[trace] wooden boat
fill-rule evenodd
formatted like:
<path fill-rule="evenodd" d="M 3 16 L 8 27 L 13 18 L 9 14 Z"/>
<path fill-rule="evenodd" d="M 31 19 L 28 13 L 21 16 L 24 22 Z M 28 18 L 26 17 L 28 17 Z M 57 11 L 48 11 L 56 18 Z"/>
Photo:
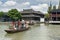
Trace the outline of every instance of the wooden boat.
<path fill-rule="evenodd" d="M 4 30 L 5 32 L 10 33 L 15 33 L 25 31 L 29 29 L 30 27 L 26 28 L 23 28 L 18 30 L 14 30 L 8 29 L 10 30 Z"/>

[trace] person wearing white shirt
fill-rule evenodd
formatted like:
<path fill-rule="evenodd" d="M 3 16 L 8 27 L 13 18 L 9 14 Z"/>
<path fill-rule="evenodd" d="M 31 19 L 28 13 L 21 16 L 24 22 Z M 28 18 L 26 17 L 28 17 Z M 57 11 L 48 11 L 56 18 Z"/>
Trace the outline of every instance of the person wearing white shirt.
<path fill-rule="evenodd" d="M 22 28 L 26 27 L 25 26 L 25 21 L 23 19 L 21 22 L 22 24 Z"/>

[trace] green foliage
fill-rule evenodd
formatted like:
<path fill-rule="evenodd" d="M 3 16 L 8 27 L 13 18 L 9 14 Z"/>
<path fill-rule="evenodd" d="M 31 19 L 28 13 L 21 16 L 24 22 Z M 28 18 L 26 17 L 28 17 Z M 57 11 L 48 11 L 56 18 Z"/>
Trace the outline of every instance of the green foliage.
<path fill-rule="evenodd" d="M 49 13 L 48 13 L 44 15 L 46 16 L 45 17 L 46 21 L 50 20 L 49 19 Z"/>
<path fill-rule="evenodd" d="M 57 9 L 56 8 L 56 6 L 53 6 L 53 10 Z"/>
<path fill-rule="evenodd" d="M 49 14 L 52 9 L 52 5 L 50 1 L 50 6 L 48 8 L 48 12 Z"/>
<path fill-rule="evenodd" d="M 48 7 L 48 12 L 49 14 L 52 9 L 52 7 Z"/>
<path fill-rule="evenodd" d="M 17 9 L 12 9 L 8 11 L 8 16 L 13 20 L 17 20 L 22 19 L 21 14 L 22 13 L 19 13 Z"/>
<path fill-rule="evenodd" d="M 49 14 L 47 14 L 49 13 L 45 14 L 45 18 L 49 18 Z"/>
<path fill-rule="evenodd" d="M 0 13 L 0 17 L 2 17 L 4 14 L 5 13 L 1 11 Z"/>

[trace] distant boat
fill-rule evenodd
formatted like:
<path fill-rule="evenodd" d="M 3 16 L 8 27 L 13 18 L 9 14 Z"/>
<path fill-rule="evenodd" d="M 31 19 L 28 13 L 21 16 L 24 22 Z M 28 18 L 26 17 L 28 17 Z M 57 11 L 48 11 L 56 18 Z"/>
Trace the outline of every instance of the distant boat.
<path fill-rule="evenodd" d="M 35 23 L 34 22 L 36 21 L 31 20 L 31 22 L 30 20 L 28 24 L 30 25 L 34 25 Z"/>
<path fill-rule="evenodd" d="M 23 28 L 18 30 L 14 30 L 8 29 L 10 30 L 3 30 L 8 33 L 13 33 L 22 32 L 28 30 L 30 27 L 26 28 Z"/>

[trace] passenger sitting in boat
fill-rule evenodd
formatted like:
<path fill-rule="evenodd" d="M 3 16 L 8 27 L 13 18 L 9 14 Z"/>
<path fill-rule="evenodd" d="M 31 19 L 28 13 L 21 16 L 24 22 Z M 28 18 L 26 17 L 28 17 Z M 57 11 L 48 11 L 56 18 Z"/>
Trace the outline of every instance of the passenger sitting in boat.
<path fill-rule="evenodd" d="M 14 30 L 17 30 L 17 28 L 14 28 Z"/>
<path fill-rule="evenodd" d="M 21 24 L 20 20 L 18 20 L 18 24 L 19 30 L 21 28 Z"/>
<path fill-rule="evenodd" d="M 28 28 L 28 21 L 25 21 L 25 27 Z"/>
<path fill-rule="evenodd" d="M 18 21 L 16 21 L 14 26 L 14 30 L 18 30 L 19 28 Z"/>
<path fill-rule="evenodd" d="M 19 28 L 18 24 L 18 21 L 16 21 L 15 24 L 15 28 L 18 29 Z"/>
<path fill-rule="evenodd" d="M 15 22 L 13 21 L 12 21 L 9 27 L 9 29 L 14 30 L 16 30 L 15 26 Z"/>
<path fill-rule="evenodd" d="M 25 21 L 23 19 L 21 22 L 22 26 L 23 29 L 25 26 Z"/>
<path fill-rule="evenodd" d="M 9 29 L 14 29 L 15 28 L 14 25 L 15 27 L 15 22 L 13 21 L 12 20 L 10 27 L 9 25 Z"/>

